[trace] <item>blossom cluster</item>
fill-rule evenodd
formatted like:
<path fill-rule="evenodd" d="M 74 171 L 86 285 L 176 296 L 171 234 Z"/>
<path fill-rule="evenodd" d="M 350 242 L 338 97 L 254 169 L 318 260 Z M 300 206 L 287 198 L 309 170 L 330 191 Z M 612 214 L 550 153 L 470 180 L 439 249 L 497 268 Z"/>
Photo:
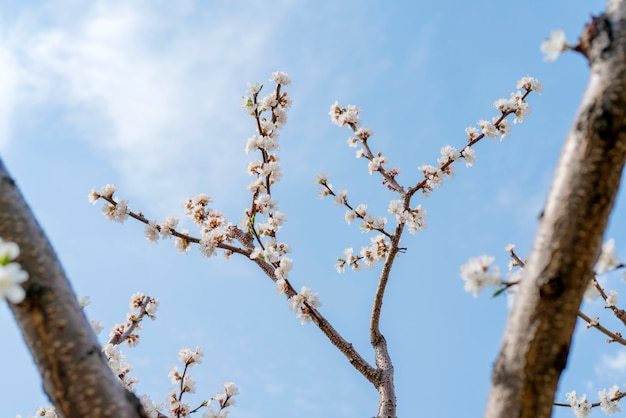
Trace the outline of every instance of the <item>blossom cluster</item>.
<path fill-rule="evenodd" d="M 135 346 L 138 344 L 140 336 L 136 331 L 141 330 L 141 322 L 146 316 L 152 320 L 156 320 L 156 314 L 159 304 L 158 299 L 147 296 L 139 291 L 131 296 L 129 303 L 130 311 L 127 315 L 125 323 L 114 325 L 109 334 L 110 339 L 108 343 L 119 344 L 125 341 L 128 346 Z"/>
<path fill-rule="evenodd" d="M 600 406 L 601 410 L 607 415 L 612 415 L 616 413 L 621 412 L 620 401 L 624 394 L 619 391 L 619 387 L 614 384 L 611 388 L 602 390 L 597 393 L 600 400 L 600 404 L 591 404 L 587 399 L 586 394 L 584 394 L 580 397 L 577 398 L 576 391 L 572 391 L 566 394 L 566 397 L 576 418 L 588 418 L 593 407 L 596 406 Z"/>
<path fill-rule="evenodd" d="M 344 251 L 344 257 L 339 257 L 338 260 L 340 262 L 335 265 L 336 270 L 340 273 L 344 272 L 346 266 L 350 266 L 353 271 L 359 271 L 363 263 L 367 269 L 373 268 L 376 262 L 380 262 L 385 260 L 390 249 L 390 244 L 383 233 L 371 238 L 371 245 L 368 247 L 362 247 L 359 254 L 355 256 L 353 248 L 346 248 Z"/>
<path fill-rule="evenodd" d="M 178 367 L 173 367 L 168 374 L 170 382 L 176 386 L 168 392 L 166 398 L 167 404 L 154 402 L 148 395 L 141 395 L 140 400 L 147 417 L 152 418 L 174 418 L 189 417 L 193 413 L 205 408 L 202 418 L 226 418 L 229 414 L 228 407 L 236 405 L 234 397 L 240 392 L 233 382 L 227 382 L 223 384 L 224 392 L 218 392 L 208 401 L 202 401 L 196 408 L 191 408 L 190 404 L 182 401 L 183 394 L 192 394 L 196 392 L 196 382 L 188 372 L 189 368 L 202 363 L 203 351 L 199 346 L 194 349 L 181 348 L 178 353 L 178 359 L 183 365 L 183 370 L 179 372 Z M 138 336 L 133 331 L 139 330 L 138 325 L 142 318 L 146 316 L 154 320 L 159 300 L 146 296 L 141 293 L 135 293 L 130 299 L 129 305 L 131 310 L 127 317 L 127 324 L 113 327 L 111 338 L 101 349 L 104 354 L 112 371 L 129 391 L 135 392 L 135 385 L 138 381 L 137 377 L 130 376 L 133 366 L 126 359 L 120 348 L 120 344 L 124 341 L 131 341 L 130 346 L 134 346 L 138 340 Z M 47 406 L 36 409 L 35 415 L 28 418 L 44 417 L 49 418 L 58 418 L 54 406 Z M 82 296 L 77 298 L 80 305 L 84 307 L 90 304 L 89 297 Z M 215 400 L 215 408 L 212 406 Z M 21 418 L 20 414 L 15 418 Z"/>
<path fill-rule="evenodd" d="M 419 189 L 425 197 L 443 184 L 445 178 L 454 176 L 454 162 L 464 158 L 466 166 L 471 167 L 476 159 L 476 153 L 472 146 L 485 137 L 504 139 L 509 135 L 510 126 L 506 116 L 515 115 L 514 123 L 521 123 L 530 111 L 526 98 L 531 91 L 541 93 L 544 89 L 539 81 L 531 77 L 522 77 L 516 84 L 517 91 L 511 93 L 510 98 L 502 98 L 495 101 L 493 106 L 501 113 L 490 121 L 479 120 L 476 127 L 468 127 L 466 131 L 468 142 L 459 152 L 455 147 L 448 145 L 441 148 L 441 155 L 437 160 L 437 165 L 422 164 L 418 168 L 424 178 L 413 187 L 407 189 L 399 184 L 396 178 L 401 170 L 387 168 L 388 158 L 380 152 L 373 153 L 369 143 L 373 134 L 372 130 L 361 126 L 360 109 L 353 105 L 341 106 L 335 101 L 331 106 L 329 112 L 331 122 L 339 126 L 348 126 L 354 134 L 346 140 L 349 147 L 362 146 L 356 152 L 356 157 L 368 160 L 367 168 L 370 175 L 377 172 L 383 177 L 383 184 L 400 195 L 401 199 L 390 200 L 388 212 L 396 217 L 396 226 L 406 227 L 413 234 L 426 227 L 426 211 L 419 204 L 411 209 L 410 200 L 414 193 Z M 368 213 L 368 205 L 362 203 L 355 207 L 349 203 L 347 190 L 342 189 L 335 191 L 326 174 L 316 176 L 315 182 L 320 185 L 319 197 L 333 196 L 335 205 L 348 207 L 344 218 L 349 225 L 358 218 L 362 221 L 360 227 L 365 232 L 377 230 L 389 238 L 393 237 L 383 229 L 388 220 L 383 217 L 375 217 Z M 476 261 L 465 266 L 462 273 L 466 280 L 466 288 L 477 294 L 483 286 L 499 284 L 498 272 L 488 273 L 488 268 Z M 365 246 L 359 256 L 355 255 L 352 248 L 344 249 L 344 256 L 338 258 L 337 271 L 343 272 L 346 266 L 351 266 L 353 270 L 359 270 L 363 259 L 366 267 L 372 267 L 371 261 L 383 261 L 384 257 L 368 257 L 369 251 Z M 388 248 L 386 242 L 383 248 Z"/>
<path fill-rule="evenodd" d="M 355 272 L 360 270 L 362 260 L 367 268 L 372 268 L 376 262 L 384 261 L 391 245 L 386 238 L 391 236 L 384 228 L 387 222 L 387 217 L 376 217 L 368 212 L 368 204 L 359 204 L 354 208 L 348 201 L 347 190 L 343 189 L 335 192 L 331 183 L 329 183 L 326 174 L 319 174 L 314 181 L 321 186 L 318 195 L 321 199 L 326 196 L 334 196 L 334 205 L 347 207 L 344 218 L 348 225 L 352 224 L 356 219 L 361 219 L 359 229 L 363 232 L 377 231 L 382 233 L 371 239 L 372 244 L 368 247 L 362 247 L 359 257 L 353 254 L 353 248 L 345 248 L 343 257 L 338 257 L 339 262 L 335 267 L 339 273 L 345 272 L 345 266 L 350 266 Z M 397 200 L 392 200 L 389 207 L 389 213 L 396 215 L 397 222 L 410 222 L 409 228 L 412 232 L 425 227 L 426 223 L 425 216 L 426 212 L 419 206 L 412 210 L 398 207 Z"/>
<path fill-rule="evenodd" d="M 511 93 L 510 98 L 502 98 L 494 101 L 494 107 L 500 111 L 500 115 L 493 117 L 491 121 L 482 119 L 477 122 L 478 127 L 470 126 L 465 131 L 467 135 L 468 143 L 459 151 L 448 144 L 441 149 L 441 156 L 438 160 L 438 167 L 425 164 L 420 166 L 419 170 L 423 172 L 424 180 L 418 185 L 425 197 L 436 188 L 440 187 L 446 177 L 452 177 L 454 173 L 452 164 L 459 159 L 464 158 L 466 166 L 471 167 L 475 163 L 476 153 L 472 146 L 485 137 L 502 140 L 510 134 L 510 124 L 505 118 L 511 114 L 515 114 L 514 123 L 521 123 L 530 112 L 530 106 L 525 99 L 532 90 L 540 94 L 544 91 L 542 84 L 537 80 L 531 77 L 522 77 L 516 84 L 517 91 Z"/>
<path fill-rule="evenodd" d="M 102 332 L 103 328 L 103 323 L 101 320 L 97 320 L 92 318 L 90 318 L 90 324 L 93 331 L 96 335 L 98 335 Z M 79 304 L 83 309 L 91 303 L 90 298 L 89 296 L 77 296 L 77 300 Z"/>
<path fill-rule="evenodd" d="M 21 265 L 15 261 L 20 254 L 19 246 L 13 242 L 5 241 L 0 238 L 0 299 L 5 299 L 14 304 L 21 303 L 24 299 L 26 294 L 24 289 L 21 284 L 29 278 L 28 273 L 22 269 Z"/>
<path fill-rule="evenodd" d="M 560 30 L 552 31 L 549 38 L 541 44 L 540 48 L 542 53 L 544 53 L 544 61 L 552 61 L 556 60 L 561 53 L 566 50 L 572 48 L 567 44 L 564 32 Z"/>
<path fill-rule="evenodd" d="M 133 368 L 132 364 L 126 361 L 126 357 L 121 351 L 120 346 L 112 343 L 108 343 L 103 346 L 102 350 L 108 361 L 109 366 L 125 387 L 129 390 L 134 392 L 135 390 L 134 384 L 139 380 L 135 377 L 129 375 Z"/>
<path fill-rule="evenodd" d="M 401 187 L 396 183 L 395 178 L 400 172 L 399 168 L 386 168 L 384 165 L 388 163 L 388 158 L 380 152 L 374 154 L 371 149 L 368 142 L 373 133 L 372 129 L 365 127 L 361 127 L 360 115 L 361 111 L 360 108 L 350 104 L 345 107 L 341 107 L 336 100 L 330 107 L 329 113 L 332 123 L 340 127 L 347 126 L 351 129 L 354 135 L 349 137 L 347 141 L 348 146 L 355 148 L 360 144 L 362 146 L 355 153 L 356 158 L 364 158 L 368 160 L 367 170 L 370 175 L 376 172 L 380 173 L 383 177 L 383 184 L 387 184 L 389 189 L 400 191 Z"/>
<path fill-rule="evenodd" d="M 114 194 L 117 190 L 114 184 L 106 184 L 98 193 L 93 189 L 90 190 L 88 194 L 88 199 L 90 203 L 94 204 L 101 198 L 109 199 L 112 201 L 107 201 L 102 208 L 102 212 L 107 219 L 117 222 L 122 223 L 127 219 L 129 214 L 128 201 L 118 199 Z"/>
<path fill-rule="evenodd" d="M 189 416 L 192 409 L 190 404 L 181 400 L 185 393 L 192 394 L 196 392 L 196 384 L 194 378 L 188 373 L 189 368 L 202 363 L 203 352 L 200 347 L 196 347 L 196 349 L 192 350 L 188 348 L 182 348 L 179 352 L 179 359 L 183 365 L 183 369 L 181 373 L 176 366 L 171 368 L 168 376 L 171 383 L 176 386 L 169 390 L 166 397 L 167 403 L 167 408 L 171 416 L 180 417 L 185 417 Z"/>
<path fill-rule="evenodd" d="M 249 84 L 248 95 L 242 103 L 246 111 L 256 119 L 257 133 L 247 140 L 245 152 L 259 151 L 261 158 L 250 162 L 248 166 L 248 173 L 256 178 L 248 184 L 248 190 L 253 194 L 251 207 L 246 208 L 238 226 L 242 230 L 247 231 L 255 238 L 256 244 L 248 257 L 253 260 L 261 260 L 272 265 L 277 294 L 286 294 L 290 289 L 288 275 L 292 268 L 292 259 L 287 256 L 291 251 L 288 245 L 276 239 L 277 233 L 282 227 L 286 219 L 285 214 L 278 209 L 278 201 L 272 198 L 271 187 L 282 178 L 278 153 L 279 145 L 278 136 L 286 121 L 286 111 L 291 105 L 291 100 L 286 92 L 281 92 L 282 87 L 291 85 L 289 77 L 284 72 L 274 72 L 269 80 L 276 82 L 276 89 L 260 100 L 258 95 L 263 85 Z M 297 317 L 301 319 L 307 315 L 302 309 L 294 308 L 295 300 L 307 299 L 301 294 L 296 294 L 288 299 L 291 309 L 295 309 Z M 265 111 L 270 114 L 265 116 Z"/>
<path fill-rule="evenodd" d="M 465 264 L 461 266 L 461 277 L 465 282 L 464 288 L 467 292 L 471 292 L 476 298 L 480 291 L 486 287 L 491 286 L 497 286 L 502 283 L 502 279 L 498 265 L 491 267 L 491 266 L 495 258 L 487 255 L 483 255 L 476 258 L 472 258 Z"/>
<path fill-rule="evenodd" d="M 279 210 L 278 203 L 272 196 L 272 187 L 282 178 L 279 151 L 279 135 L 287 120 L 287 111 L 291 104 L 291 97 L 282 89 L 291 84 L 288 74 L 281 72 L 273 72 L 270 79 L 277 87 L 265 96 L 260 95 L 264 85 L 257 83 L 250 83 L 241 104 L 247 114 L 255 119 L 256 133 L 246 140 L 245 153 L 253 152 L 258 156 L 248 164 L 247 173 L 255 178 L 246 186 L 252 195 L 250 206 L 245 209 L 240 222 L 236 226 L 229 222 L 223 213 L 210 207 L 212 200 L 210 196 L 204 193 L 199 194 L 184 203 L 185 214 L 199 228 L 200 238 L 193 238 L 187 229 L 179 229 L 179 219 L 173 215 L 160 222 L 146 219 L 141 212 L 132 212 L 128 207 L 128 202 L 115 197 L 116 187 L 110 183 L 97 192 L 93 188 L 88 195 L 89 201 L 93 203 L 102 198 L 105 202 L 102 211 L 108 219 L 119 222 L 131 217 L 145 223 L 145 238 L 153 243 L 161 239 L 175 237 L 175 248 L 182 253 L 187 253 L 193 243 L 198 244 L 201 254 L 207 257 L 213 256 L 218 248 L 223 250 L 226 257 L 236 252 L 256 262 L 275 280 L 277 292 L 292 297 L 297 294 L 288 281 L 288 275 L 292 268 L 292 260 L 287 256 L 291 250 L 287 244 L 277 240 L 277 234 L 286 220 L 285 214 Z M 380 218 L 366 217 L 369 229 L 381 229 Z M 244 246 L 238 247 L 235 241 Z"/>
<path fill-rule="evenodd" d="M 305 324 L 311 321 L 311 315 L 310 308 L 316 308 L 322 305 L 318 298 L 318 294 L 313 292 L 312 290 L 304 286 L 303 285 L 300 292 L 289 299 L 290 304 L 289 308 L 295 312 L 298 319 L 300 319 L 302 324 Z"/>
<path fill-rule="evenodd" d="M 279 135 L 287 120 L 287 110 L 291 105 L 291 99 L 287 93 L 281 91 L 282 87 L 291 85 L 288 75 L 282 72 L 274 72 L 269 80 L 276 82 L 276 89 L 271 92 L 263 98 L 258 98 L 263 86 L 259 84 L 249 84 L 247 94 L 242 101 L 242 105 L 247 113 L 255 118 L 257 133 L 247 140 L 245 148 L 246 154 L 257 150 L 260 154 L 260 158 L 251 161 L 248 165 L 248 174 L 255 177 L 246 187 L 253 194 L 251 207 L 245 209 L 240 226 L 242 230 L 254 230 L 257 236 L 275 237 L 276 232 L 281 228 L 285 220 L 284 214 L 278 210 L 278 202 L 271 197 L 271 187 L 282 178 L 282 174 L 279 155 Z M 264 217 L 266 221 L 257 223 L 257 215 Z"/>
<path fill-rule="evenodd" d="M 389 204 L 388 213 L 395 215 L 398 224 L 402 223 L 407 227 L 410 233 L 415 234 L 421 229 L 425 229 L 426 225 L 426 210 L 419 205 L 412 209 L 406 208 L 401 200 L 392 200 Z"/>
<path fill-rule="evenodd" d="M 206 409 L 201 418 L 226 418 L 229 414 L 228 407 L 236 405 L 234 397 L 239 393 L 237 386 L 231 382 L 223 383 L 224 391 L 218 392 L 209 400 L 202 401 L 197 407 L 193 407 L 189 402 L 183 400 L 184 394 L 195 394 L 197 390 L 196 382 L 189 372 L 189 368 L 202 363 L 203 351 L 199 346 L 193 349 L 182 347 L 178 354 L 179 360 L 183 365 L 182 370 L 175 366 L 170 369 L 168 377 L 174 387 L 169 390 L 166 396 L 166 403 L 154 402 L 148 395 L 143 395 L 140 399 L 146 415 L 150 418 L 159 418 L 163 417 L 178 418 L 188 417 L 206 407 Z M 217 402 L 214 409 L 213 401 Z M 167 409 L 168 415 L 163 412 Z"/>
<path fill-rule="evenodd" d="M 47 406 L 38 408 L 36 411 L 34 416 L 29 415 L 28 418 L 41 418 L 39 417 L 48 418 L 58 418 L 58 416 L 54 407 L 50 405 Z M 18 414 L 15 418 L 22 418 L 22 416 Z"/>

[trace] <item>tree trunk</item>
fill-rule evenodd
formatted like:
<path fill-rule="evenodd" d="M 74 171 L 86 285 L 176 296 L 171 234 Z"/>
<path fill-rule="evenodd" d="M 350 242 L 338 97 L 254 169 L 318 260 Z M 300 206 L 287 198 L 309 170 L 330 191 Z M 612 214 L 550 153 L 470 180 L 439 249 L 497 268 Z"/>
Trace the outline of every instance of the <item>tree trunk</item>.
<path fill-rule="evenodd" d="M 605 14 L 596 18 L 586 27 L 576 49 L 589 59 L 591 72 L 588 86 L 570 132 L 564 145 L 534 243 L 505 332 L 499 357 L 494 367 L 492 385 L 485 416 L 489 418 L 547 418 L 551 416 L 555 393 L 561 373 L 566 365 L 578 310 L 586 287 L 593 275 L 593 268 L 600 252 L 603 236 L 618 190 L 626 155 L 626 0 L 610 0 Z"/>
<path fill-rule="evenodd" d="M 16 305 L 8 303 L 42 377 L 44 390 L 56 408 L 58 415 L 69 418 L 96 417 L 145 417 L 138 399 L 124 388 L 109 367 L 101 351 L 100 346 L 77 300 L 52 248 L 0 159 L 0 238 L 16 242 L 20 248 L 20 255 L 17 260 L 29 274 L 29 279 L 24 285 L 26 297 L 22 303 Z"/>

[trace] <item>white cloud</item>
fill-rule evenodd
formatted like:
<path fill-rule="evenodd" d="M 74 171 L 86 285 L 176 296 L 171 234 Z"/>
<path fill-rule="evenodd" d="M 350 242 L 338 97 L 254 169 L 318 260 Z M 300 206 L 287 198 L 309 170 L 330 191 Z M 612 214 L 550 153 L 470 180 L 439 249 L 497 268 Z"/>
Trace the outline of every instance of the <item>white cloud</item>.
<path fill-rule="evenodd" d="M 0 42 L 0 62 L 2 63 L 0 81 L 0 151 L 9 141 L 11 129 L 10 123 L 12 114 L 16 99 L 16 88 L 18 81 L 18 69 L 13 56 L 7 45 L 4 43 Z"/>
<path fill-rule="evenodd" d="M 63 116 L 78 134 L 102 152 L 125 181 L 124 190 L 153 202 L 161 200 L 162 194 L 181 193 L 181 189 L 199 190 L 200 184 L 218 186 L 212 179 L 223 178 L 233 171 L 232 160 L 236 161 L 236 173 L 242 173 L 245 166 L 240 152 L 247 136 L 252 133 L 252 120 L 249 125 L 238 103 L 249 77 L 269 76 L 251 67 L 251 63 L 262 61 L 263 43 L 271 45 L 272 32 L 276 30 L 269 22 L 278 16 L 277 9 L 245 8 L 225 13 L 217 5 L 215 10 L 202 10 L 204 4 L 192 2 L 142 6 L 138 3 L 116 2 L 95 2 L 89 6 L 74 4 L 70 1 L 56 1 L 29 13 L 24 13 L 0 44 L 0 56 L 3 62 L 3 81 L 0 85 L 0 134 L 6 141 L 10 126 L 8 120 L 19 99 L 24 114 L 33 106 L 62 106 Z M 11 61 L 17 61 L 21 76 L 18 81 L 14 75 L 17 71 Z M 63 7 L 72 10 L 72 20 L 62 14 Z M 233 141 L 240 141 L 242 147 L 232 147 Z M 148 197 L 156 192 L 159 196 L 155 200 Z"/>
<path fill-rule="evenodd" d="M 607 354 L 603 354 L 598 365 L 596 367 L 596 373 L 601 376 L 609 376 L 613 377 L 618 376 L 626 374 L 626 349 L 621 349 L 613 355 Z"/>

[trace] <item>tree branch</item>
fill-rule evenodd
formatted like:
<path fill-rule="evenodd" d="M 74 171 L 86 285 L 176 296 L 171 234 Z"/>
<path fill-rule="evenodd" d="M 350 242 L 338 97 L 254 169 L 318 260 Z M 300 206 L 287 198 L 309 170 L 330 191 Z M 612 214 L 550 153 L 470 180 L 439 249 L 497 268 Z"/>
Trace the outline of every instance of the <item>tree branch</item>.
<path fill-rule="evenodd" d="M 485 416 L 489 418 L 501 417 L 548 418 L 551 414 L 554 396 L 561 373 L 566 364 L 578 311 L 585 289 L 600 251 L 604 231 L 618 191 L 626 154 L 626 0 L 611 0 L 606 14 L 592 20 L 580 42 L 585 44 L 591 67 L 590 80 L 573 125 L 564 145 L 544 211 L 513 309 L 508 321 L 499 357 L 493 370 L 493 381 Z"/>
<path fill-rule="evenodd" d="M 132 418 L 145 417 L 138 399 L 125 389 L 109 367 L 98 342 L 84 314 L 51 246 L 4 165 L 0 159 L 0 237 L 17 243 L 21 250 L 20 256 L 17 260 L 29 274 L 29 279 L 24 285 L 26 297 L 22 303 L 16 305 L 8 303 L 42 377 L 44 390 L 56 408 L 57 414 L 70 418 L 87 417 L 115 417 Z"/>

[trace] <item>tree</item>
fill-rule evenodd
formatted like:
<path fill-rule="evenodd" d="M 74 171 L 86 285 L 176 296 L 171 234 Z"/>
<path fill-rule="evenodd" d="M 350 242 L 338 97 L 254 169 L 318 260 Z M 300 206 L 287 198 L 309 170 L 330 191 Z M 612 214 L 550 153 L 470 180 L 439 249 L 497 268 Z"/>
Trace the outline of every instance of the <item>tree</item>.
<path fill-rule="evenodd" d="M 73 302 L 73 306 L 71 309 L 74 311 L 76 311 L 77 307 L 78 306 L 74 303 Z M 288 294 L 295 291 L 292 287 L 289 291 L 289 289 L 287 290 Z M 340 113 L 343 113 L 345 111 L 340 108 L 339 107 Z M 317 319 L 318 318 L 314 315 L 313 314 L 313 318 Z M 10 237 L 10 236 L 6 238 L 12 239 L 14 238 Z M 358 209 L 356 209 L 357 214 L 358 216 Z M 374 158 L 374 156 L 372 156 L 372 161 Z M 426 173 L 429 171 L 427 170 L 424 172 Z M 393 176 L 391 176 L 391 179 L 393 179 Z M 67 305 L 70 306 L 72 306 L 72 304 Z M 445 164 L 446 164 L 446 162 L 442 163 Z M 389 178 L 388 181 L 390 181 Z M 9 206 L 6 207 L 9 208 Z M 305 308 L 308 309 L 310 308 Z"/>
<path fill-rule="evenodd" d="M 494 369 L 493 384 L 486 416 L 550 417 L 552 413 L 552 404 L 561 373 L 566 365 L 579 308 L 601 249 L 602 240 L 619 187 L 626 156 L 626 127 L 623 113 L 626 108 L 626 33 L 623 26 L 626 21 L 626 1 L 609 1 L 606 13 L 594 18 L 585 28 L 576 49 L 589 59 L 591 74 L 588 87 L 563 149 L 548 199 L 540 220 L 540 225 L 513 310 L 508 322 L 500 355 Z"/>

